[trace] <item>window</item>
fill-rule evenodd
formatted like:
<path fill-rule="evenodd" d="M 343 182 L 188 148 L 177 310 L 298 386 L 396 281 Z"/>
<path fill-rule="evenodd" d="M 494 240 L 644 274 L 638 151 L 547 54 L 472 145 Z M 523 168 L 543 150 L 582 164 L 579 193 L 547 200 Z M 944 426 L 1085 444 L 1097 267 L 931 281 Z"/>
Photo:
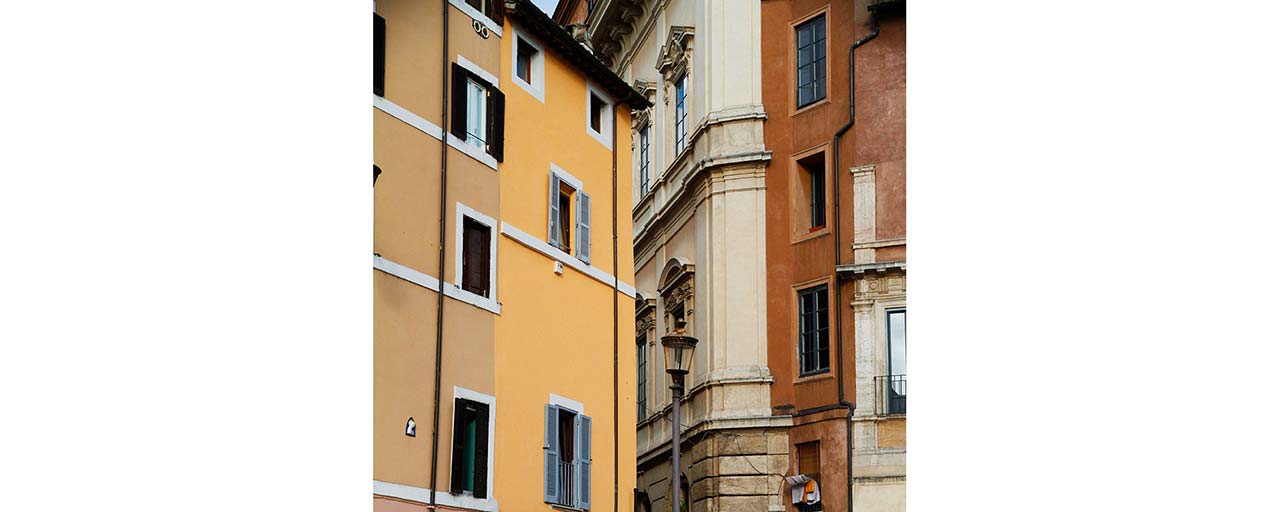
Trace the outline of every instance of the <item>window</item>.
<path fill-rule="evenodd" d="M 465 87 L 467 105 L 466 116 L 466 143 L 483 149 L 486 145 L 486 118 L 487 88 L 474 80 L 468 79 Z"/>
<path fill-rule="evenodd" d="M 820 483 L 821 459 L 819 442 L 815 441 L 796 445 L 798 468 L 798 474 L 807 475 L 816 482 Z M 798 510 L 804 512 L 816 512 L 822 510 L 820 502 L 811 504 L 802 502 L 796 504 Z"/>
<path fill-rule="evenodd" d="M 385 73 L 385 52 L 386 30 L 386 23 L 384 18 L 376 13 L 374 13 L 374 94 L 380 96 L 384 96 Z"/>
<path fill-rule="evenodd" d="M 640 160 L 639 164 L 640 170 L 640 192 L 642 195 L 647 192 L 649 188 L 650 170 L 649 140 L 650 132 L 650 126 L 646 124 L 640 131 L 639 143 L 640 147 L 639 156 Z"/>
<path fill-rule="evenodd" d="M 486 498 L 488 489 L 489 405 L 484 403 L 463 398 L 455 398 L 451 477 L 450 492 L 454 494 L 468 494 L 477 498 Z"/>
<path fill-rule="evenodd" d="M 797 161 L 797 167 L 801 175 L 800 185 L 807 204 L 807 226 L 810 231 L 816 231 L 825 227 L 826 200 L 825 183 L 826 172 L 825 167 L 825 153 L 819 152 Z"/>
<path fill-rule="evenodd" d="M 606 104 L 603 99 L 594 94 L 590 94 L 590 127 L 597 133 L 602 133 L 602 127 Z"/>
<path fill-rule="evenodd" d="M 799 355 L 801 376 L 812 375 L 829 371 L 828 316 L 828 297 L 827 286 L 825 284 L 799 291 Z"/>
<path fill-rule="evenodd" d="M 588 416 L 559 405 L 546 404 L 545 411 L 544 460 L 544 502 L 585 510 L 590 509 L 591 420 Z"/>
<path fill-rule="evenodd" d="M 450 132 L 456 138 L 491 155 L 500 163 L 503 159 L 503 145 L 505 98 L 502 92 L 494 85 L 455 62 L 453 66 L 451 127 Z"/>
<path fill-rule="evenodd" d="M 517 48 L 516 67 L 517 77 L 528 84 L 533 85 L 532 72 L 534 58 L 539 51 L 522 38 L 517 36 L 516 41 Z"/>
<path fill-rule="evenodd" d="M 564 178 L 558 169 L 553 169 L 550 176 L 549 199 L 549 220 L 548 243 L 566 253 L 571 253 L 571 249 L 576 245 L 576 258 L 590 265 L 590 196 L 575 185 L 577 180 Z"/>
<path fill-rule="evenodd" d="M 490 227 L 470 217 L 465 217 L 463 221 L 463 237 L 462 288 L 467 291 L 485 297 L 489 297 L 490 277 Z"/>
<path fill-rule="evenodd" d="M 687 127 L 687 93 L 688 75 L 686 74 L 676 80 L 676 118 L 675 122 L 676 152 L 678 153 L 686 147 Z"/>
<path fill-rule="evenodd" d="M 825 15 L 820 15 L 796 27 L 796 49 L 797 109 L 806 106 L 826 97 L 826 46 Z"/>
<path fill-rule="evenodd" d="M 887 410 L 888 414 L 906 414 L 906 376 L 907 372 L 906 333 L 906 309 L 892 309 L 887 311 L 888 363 L 887 374 L 889 374 L 887 395 L 888 399 Z"/>
<path fill-rule="evenodd" d="M 637 368 L 637 417 L 638 421 L 642 421 L 647 418 L 648 414 L 647 409 L 647 357 L 648 353 L 647 332 L 637 333 L 636 344 Z"/>

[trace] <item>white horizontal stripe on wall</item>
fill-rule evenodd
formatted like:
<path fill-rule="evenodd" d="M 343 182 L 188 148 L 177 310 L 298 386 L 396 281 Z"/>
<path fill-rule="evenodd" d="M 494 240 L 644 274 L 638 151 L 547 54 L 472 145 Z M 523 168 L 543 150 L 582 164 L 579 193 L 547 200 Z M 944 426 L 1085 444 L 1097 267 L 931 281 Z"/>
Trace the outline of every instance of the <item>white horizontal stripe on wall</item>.
<path fill-rule="evenodd" d="M 377 255 L 374 255 L 373 268 L 436 292 L 440 291 L 440 283 L 436 278 Z M 495 314 L 500 314 L 500 304 L 494 299 L 483 297 L 461 289 L 452 284 L 446 284 L 444 288 L 446 296 L 491 312 Z"/>
<path fill-rule="evenodd" d="M 502 222 L 502 234 L 521 244 L 560 262 L 566 266 L 595 279 L 610 287 L 614 286 L 614 276 L 596 267 L 585 264 L 580 260 L 553 247 L 544 241 L 520 230 L 506 222 Z M 636 294 L 635 287 L 619 280 L 616 290 L 634 299 Z"/>

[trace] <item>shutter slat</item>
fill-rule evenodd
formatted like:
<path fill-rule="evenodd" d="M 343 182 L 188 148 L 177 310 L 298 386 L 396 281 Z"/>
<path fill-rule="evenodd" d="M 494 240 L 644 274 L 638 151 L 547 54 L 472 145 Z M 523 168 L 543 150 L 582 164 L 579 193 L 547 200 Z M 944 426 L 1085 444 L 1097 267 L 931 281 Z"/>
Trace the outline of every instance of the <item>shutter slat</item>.
<path fill-rule="evenodd" d="M 555 503 L 560 491 L 560 487 L 558 475 L 558 444 L 559 440 L 558 427 L 558 407 L 547 403 L 545 410 L 544 455 L 544 502 Z"/>
<path fill-rule="evenodd" d="M 559 197 L 560 181 L 553 171 L 550 175 L 549 220 L 548 243 L 554 247 L 558 248 L 562 245 L 559 239 L 559 220 L 560 216 L 559 211 Z"/>
<path fill-rule="evenodd" d="M 590 196 L 583 191 L 578 191 L 578 207 L 577 218 L 578 222 L 577 243 L 577 256 L 581 261 L 590 264 L 590 249 L 591 245 L 590 226 Z"/>
<path fill-rule="evenodd" d="M 463 431 L 465 423 L 465 405 L 462 398 L 455 398 L 453 415 L 454 423 L 452 438 L 453 438 L 451 456 L 452 460 L 450 478 L 450 493 L 457 494 L 463 492 L 463 475 L 465 468 L 465 460 L 463 456 L 464 446 L 464 438 Z"/>
<path fill-rule="evenodd" d="M 591 417 L 579 414 L 575 419 L 575 440 L 577 445 L 575 451 L 575 472 L 576 507 L 584 510 L 590 508 L 591 436 Z"/>
<path fill-rule="evenodd" d="M 456 63 L 452 63 L 452 81 L 450 123 L 450 130 L 453 135 L 463 141 L 466 141 L 466 84 L 468 72 Z"/>

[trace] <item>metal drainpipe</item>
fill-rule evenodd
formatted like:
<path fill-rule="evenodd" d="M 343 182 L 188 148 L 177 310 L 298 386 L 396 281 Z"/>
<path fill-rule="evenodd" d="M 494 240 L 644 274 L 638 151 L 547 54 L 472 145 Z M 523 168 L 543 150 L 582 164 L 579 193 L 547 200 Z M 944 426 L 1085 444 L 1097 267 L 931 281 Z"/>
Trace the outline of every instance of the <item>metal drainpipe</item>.
<path fill-rule="evenodd" d="M 618 331 L 619 325 L 619 316 L 617 298 L 619 280 L 618 257 L 618 227 L 617 206 L 618 202 L 617 147 L 618 134 L 617 129 L 617 103 L 612 111 L 612 139 L 611 143 L 612 161 L 612 249 L 614 282 L 613 289 L 610 290 L 613 314 L 613 467 L 613 479 L 614 511 L 619 512 L 619 490 L 618 483 L 620 474 L 619 449 L 619 339 Z"/>
<path fill-rule="evenodd" d="M 835 266 L 838 270 L 841 261 L 839 198 L 839 140 L 855 123 L 854 98 L 855 78 L 854 53 L 855 49 L 877 37 L 880 31 L 877 16 L 872 11 L 871 18 L 874 27 L 871 33 L 854 42 L 849 48 L 849 121 L 834 134 L 832 143 L 833 151 L 832 181 L 836 187 L 833 202 L 834 227 L 833 225 Z M 836 319 L 837 364 L 838 394 L 839 404 L 847 409 L 846 436 L 846 456 L 847 500 L 846 505 L 848 510 L 853 510 L 852 461 L 853 438 L 852 433 L 852 422 L 856 405 L 845 400 L 844 371 L 845 360 L 843 350 L 843 314 L 837 314 Z M 842 301 L 842 281 L 837 274 L 836 283 L 836 297 L 838 302 Z M 854 143 L 856 148 L 856 137 Z"/>
<path fill-rule="evenodd" d="M 442 133 L 441 144 L 441 170 L 439 200 L 440 206 L 439 217 L 438 278 L 439 284 L 438 289 L 436 338 L 434 368 L 434 386 L 432 440 L 430 474 L 430 509 L 437 510 L 436 498 L 437 490 L 441 376 L 442 371 L 443 325 L 445 294 L 445 263 L 447 170 L 447 158 L 449 126 L 449 75 L 450 65 L 449 42 L 449 2 L 442 1 L 442 26 L 441 103 L 442 107 L 441 116 Z"/>

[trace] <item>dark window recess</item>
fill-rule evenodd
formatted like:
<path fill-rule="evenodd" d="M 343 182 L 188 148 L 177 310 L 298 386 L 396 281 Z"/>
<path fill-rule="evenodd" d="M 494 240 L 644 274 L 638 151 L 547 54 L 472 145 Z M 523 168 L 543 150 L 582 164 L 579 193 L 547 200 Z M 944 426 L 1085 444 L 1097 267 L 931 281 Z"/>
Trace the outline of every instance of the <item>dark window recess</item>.
<path fill-rule="evenodd" d="M 801 376 L 823 373 L 829 371 L 828 315 L 828 297 L 827 286 L 825 284 L 799 291 L 799 355 Z"/>
<path fill-rule="evenodd" d="M 825 199 L 825 153 L 818 153 L 799 160 L 798 165 L 805 178 L 805 184 L 808 197 L 808 206 L 809 226 L 810 230 L 816 230 L 825 227 L 825 214 L 826 210 Z"/>
<path fill-rule="evenodd" d="M 517 72 L 518 77 L 528 84 L 532 84 L 531 71 L 533 59 L 537 52 L 535 48 L 522 39 L 517 39 L 517 56 L 516 60 Z"/>
<path fill-rule="evenodd" d="M 486 225 L 466 216 L 463 222 L 463 249 L 462 288 L 467 291 L 478 295 L 488 297 L 490 285 L 490 228 Z"/>
<path fill-rule="evenodd" d="M 504 144 L 505 95 L 495 85 L 491 84 L 454 62 L 451 67 L 451 92 L 450 131 L 454 136 L 463 141 L 467 140 L 467 85 L 468 79 L 485 87 L 487 92 L 486 125 L 486 151 L 499 162 L 503 162 Z"/>
<path fill-rule="evenodd" d="M 797 108 L 811 104 L 826 97 L 826 35 L 825 16 L 819 16 L 796 27 L 796 58 Z"/>
<path fill-rule="evenodd" d="M 560 230 L 559 238 L 560 244 L 560 248 L 567 253 L 570 252 L 570 235 L 573 225 L 571 221 L 572 190 L 564 190 L 568 187 L 562 186 L 558 199 L 559 228 Z"/>
<path fill-rule="evenodd" d="M 602 133 L 602 125 L 605 114 L 606 102 L 594 94 L 590 95 L 591 128 L 597 133 Z"/>
<path fill-rule="evenodd" d="M 385 54 L 386 24 L 385 19 L 376 13 L 374 13 L 374 93 L 379 96 L 384 96 L 385 72 Z"/>
<path fill-rule="evenodd" d="M 798 473 L 806 475 L 821 484 L 820 472 L 821 464 L 820 446 L 819 442 L 810 442 L 796 445 L 798 465 Z M 796 505 L 798 510 L 802 512 L 815 512 L 823 510 L 820 502 L 812 504 L 800 503 Z"/>
<path fill-rule="evenodd" d="M 488 439 L 489 405 L 456 397 L 454 408 L 454 423 L 450 493 L 455 494 L 469 493 L 474 497 L 483 499 L 487 497 Z"/>
<path fill-rule="evenodd" d="M 376 182 L 379 176 L 382 172 L 382 171 L 376 164 L 374 165 L 373 166 L 373 180 L 375 186 Z"/>
<path fill-rule="evenodd" d="M 637 417 L 638 421 L 643 421 L 648 418 L 647 403 L 647 333 L 642 332 L 637 334 L 636 343 L 637 365 Z"/>

